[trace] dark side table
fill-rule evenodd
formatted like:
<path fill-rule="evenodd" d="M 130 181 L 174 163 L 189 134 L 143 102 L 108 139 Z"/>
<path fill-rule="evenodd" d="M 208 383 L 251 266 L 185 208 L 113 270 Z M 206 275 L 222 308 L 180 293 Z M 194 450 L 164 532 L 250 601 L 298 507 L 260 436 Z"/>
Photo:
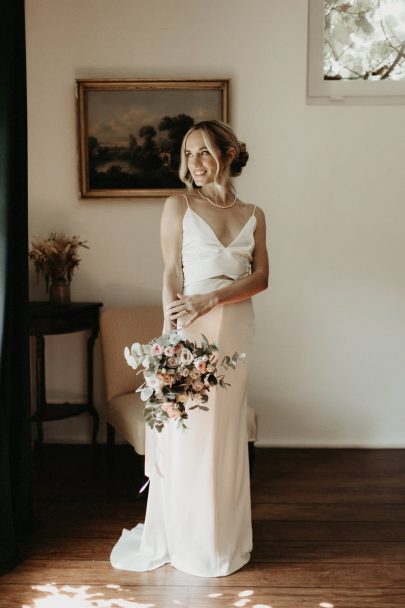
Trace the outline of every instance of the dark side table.
<path fill-rule="evenodd" d="M 64 305 L 58 305 L 43 301 L 29 302 L 30 335 L 36 338 L 36 360 L 35 364 L 36 384 L 36 410 L 30 419 L 37 424 L 37 445 L 41 445 L 43 441 L 43 432 L 42 423 L 46 421 L 59 420 L 78 415 L 87 412 L 91 414 L 93 418 L 92 442 L 94 446 L 97 442 L 97 435 L 99 424 L 99 417 L 93 401 L 93 354 L 94 344 L 99 332 L 99 310 L 103 303 L 86 303 L 76 302 Z M 71 333 L 85 330 L 91 330 L 87 342 L 87 394 L 85 403 L 70 403 L 68 402 L 47 404 L 46 399 L 45 362 L 45 336 L 50 335 Z"/>

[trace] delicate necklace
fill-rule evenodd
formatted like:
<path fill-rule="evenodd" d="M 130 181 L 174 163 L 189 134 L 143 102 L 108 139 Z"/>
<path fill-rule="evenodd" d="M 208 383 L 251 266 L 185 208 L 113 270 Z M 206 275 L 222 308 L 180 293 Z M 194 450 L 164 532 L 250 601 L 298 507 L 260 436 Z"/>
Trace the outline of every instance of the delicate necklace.
<path fill-rule="evenodd" d="M 232 207 L 235 204 L 236 200 L 236 193 L 234 199 L 230 204 L 226 205 L 221 205 L 213 201 L 204 195 L 202 194 L 201 190 L 198 190 L 199 195 L 213 205 L 219 208 L 224 209 Z"/>

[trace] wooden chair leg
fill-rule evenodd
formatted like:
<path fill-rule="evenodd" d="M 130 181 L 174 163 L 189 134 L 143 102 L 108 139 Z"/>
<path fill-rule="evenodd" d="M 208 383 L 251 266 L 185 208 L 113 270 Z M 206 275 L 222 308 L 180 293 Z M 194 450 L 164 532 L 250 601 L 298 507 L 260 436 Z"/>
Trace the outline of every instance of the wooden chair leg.
<path fill-rule="evenodd" d="M 255 456 L 255 446 L 253 441 L 249 441 L 248 444 L 249 464 L 250 476 L 252 479 L 254 466 Z"/>
<path fill-rule="evenodd" d="M 107 456 L 110 466 L 114 466 L 115 448 L 115 428 L 107 422 Z"/>
<path fill-rule="evenodd" d="M 115 430 L 113 426 L 108 423 L 107 424 L 107 445 L 110 446 L 114 446 L 115 444 Z"/>

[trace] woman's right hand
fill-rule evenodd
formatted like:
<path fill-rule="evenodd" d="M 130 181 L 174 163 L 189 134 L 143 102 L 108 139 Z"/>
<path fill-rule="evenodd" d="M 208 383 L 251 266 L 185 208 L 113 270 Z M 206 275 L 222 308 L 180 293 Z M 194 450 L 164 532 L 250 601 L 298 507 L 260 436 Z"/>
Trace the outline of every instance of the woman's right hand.
<path fill-rule="evenodd" d="M 180 321 L 182 327 L 187 327 L 198 318 L 207 313 L 215 307 L 218 302 L 218 300 L 214 293 L 200 294 L 195 294 L 187 296 L 179 293 L 177 295 L 178 299 L 170 303 L 169 304 L 166 311 L 168 313 L 170 321 Z"/>

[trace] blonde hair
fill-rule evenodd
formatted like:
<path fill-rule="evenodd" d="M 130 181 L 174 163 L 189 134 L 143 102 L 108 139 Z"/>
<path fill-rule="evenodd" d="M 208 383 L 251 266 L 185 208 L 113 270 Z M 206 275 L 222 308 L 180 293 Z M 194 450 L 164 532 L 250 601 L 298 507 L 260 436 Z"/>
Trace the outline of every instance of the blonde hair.
<path fill-rule="evenodd" d="M 188 188 L 193 188 L 193 181 L 192 176 L 189 170 L 186 154 L 186 142 L 189 135 L 195 131 L 201 131 L 206 147 L 216 162 L 217 166 L 217 170 L 214 180 L 214 185 L 220 192 L 223 188 L 217 181 L 223 162 L 231 148 L 235 149 L 236 153 L 235 157 L 230 164 L 227 178 L 235 177 L 241 174 L 243 168 L 246 164 L 249 157 L 245 144 L 239 141 L 231 128 L 225 123 L 214 119 L 209 121 L 202 121 L 192 126 L 183 138 L 180 155 L 181 159 L 179 171 L 179 177 Z M 218 150 L 220 154 L 218 157 Z"/>

